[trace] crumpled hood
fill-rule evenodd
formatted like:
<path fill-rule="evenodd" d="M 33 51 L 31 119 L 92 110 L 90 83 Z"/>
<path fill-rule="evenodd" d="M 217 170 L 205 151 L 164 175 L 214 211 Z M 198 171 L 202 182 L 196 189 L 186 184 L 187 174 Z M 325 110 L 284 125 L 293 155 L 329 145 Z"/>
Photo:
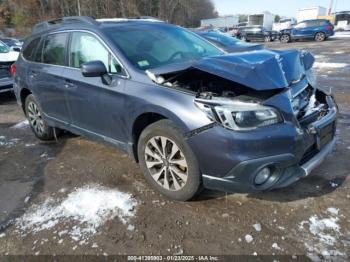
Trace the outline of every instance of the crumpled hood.
<path fill-rule="evenodd" d="M 295 81 L 300 80 L 307 70 L 311 68 L 314 62 L 314 58 L 310 52 L 301 52 L 297 50 L 285 50 L 281 51 L 277 50 L 261 50 L 261 51 L 232 54 L 205 58 L 192 64 L 191 67 L 207 72 L 246 86 L 256 90 L 261 90 L 282 89 L 288 87 Z"/>

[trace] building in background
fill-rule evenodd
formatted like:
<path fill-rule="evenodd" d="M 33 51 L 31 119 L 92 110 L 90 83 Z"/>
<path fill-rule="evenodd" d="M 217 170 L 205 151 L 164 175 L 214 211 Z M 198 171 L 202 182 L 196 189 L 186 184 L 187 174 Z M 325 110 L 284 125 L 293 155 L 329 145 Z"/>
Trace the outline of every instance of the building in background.
<path fill-rule="evenodd" d="M 236 15 L 231 15 L 229 16 L 225 16 L 211 19 L 207 19 L 201 20 L 201 27 L 205 27 L 224 28 L 230 28 L 236 26 L 239 22 L 239 17 Z"/>
<path fill-rule="evenodd" d="M 297 21 L 300 22 L 306 20 L 318 19 L 321 16 L 326 16 L 327 14 L 327 8 L 319 6 L 317 6 L 315 7 L 303 8 L 298 10 L 297 15 Z"/>

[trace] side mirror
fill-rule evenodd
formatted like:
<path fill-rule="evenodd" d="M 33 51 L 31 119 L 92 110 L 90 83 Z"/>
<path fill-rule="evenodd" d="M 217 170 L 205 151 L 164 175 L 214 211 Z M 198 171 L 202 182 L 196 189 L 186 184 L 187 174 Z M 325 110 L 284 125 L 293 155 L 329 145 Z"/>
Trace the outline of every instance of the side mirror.
<path fill-rule="evenodd" d="M 102 82 L 106 85 L 111 85 L 112 83 L 112 78 L 108 73 L 105 65 L 102 61 L 96 60 L 97 61 L 92 61 L 84 63 L 81 66 L 81 71 L 83 76 L 86 77 L 100 77 L 102 78 Z"/>
<path fill-rule="evenodd" d="M 21 52 L 21 48 L 17 47 L 13 47 L 12 50 L 13 51 L 17 52 Z"/>
<path fill-rule="evenodd" d="M 101 77 L 107 74 L 108 73 L 106 67 L 102 61 L 91 61 L 89 62 L 83 63 L 81 66 L 81 71 L 83 76 L 88 77 Z"/>

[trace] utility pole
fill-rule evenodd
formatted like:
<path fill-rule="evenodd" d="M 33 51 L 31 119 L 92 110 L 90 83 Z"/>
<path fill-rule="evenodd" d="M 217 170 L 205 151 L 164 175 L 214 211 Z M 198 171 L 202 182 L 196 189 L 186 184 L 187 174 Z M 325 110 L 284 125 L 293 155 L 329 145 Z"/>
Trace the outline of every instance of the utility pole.
<path fill-rule="evenodd" d="M 333 0 L 331 0 L 330 3 L 329 10 L 328 11 L 328 15 L 331 15 L 333 6 Z"/>
<path fill-rule="evenodd" d="M 77 1 L 78 15 L 81 16 L 81 9 L 80 0 L 77 0 Z"/>

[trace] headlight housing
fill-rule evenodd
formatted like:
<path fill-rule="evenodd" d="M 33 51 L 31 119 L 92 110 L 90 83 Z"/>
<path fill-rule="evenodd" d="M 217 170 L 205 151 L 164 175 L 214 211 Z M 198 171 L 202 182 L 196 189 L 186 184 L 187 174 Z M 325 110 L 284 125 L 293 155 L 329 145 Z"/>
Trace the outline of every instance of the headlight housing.
<path fill-rule="evenodd" d="M 244 131 L 253 130 L 258 128 L 267 126 L 279 123 L 283 121 L 281 114 L 275 109 L 271 107 L 265 106 L 255 103 L 244 102 L 227 99 L 220 99 L 220 101 L 216 101 L 196 100 L 195 103 L 199 109 L 206 113 L 209 118 L 220 123 L 226 128 L 238 131 Z"/>

